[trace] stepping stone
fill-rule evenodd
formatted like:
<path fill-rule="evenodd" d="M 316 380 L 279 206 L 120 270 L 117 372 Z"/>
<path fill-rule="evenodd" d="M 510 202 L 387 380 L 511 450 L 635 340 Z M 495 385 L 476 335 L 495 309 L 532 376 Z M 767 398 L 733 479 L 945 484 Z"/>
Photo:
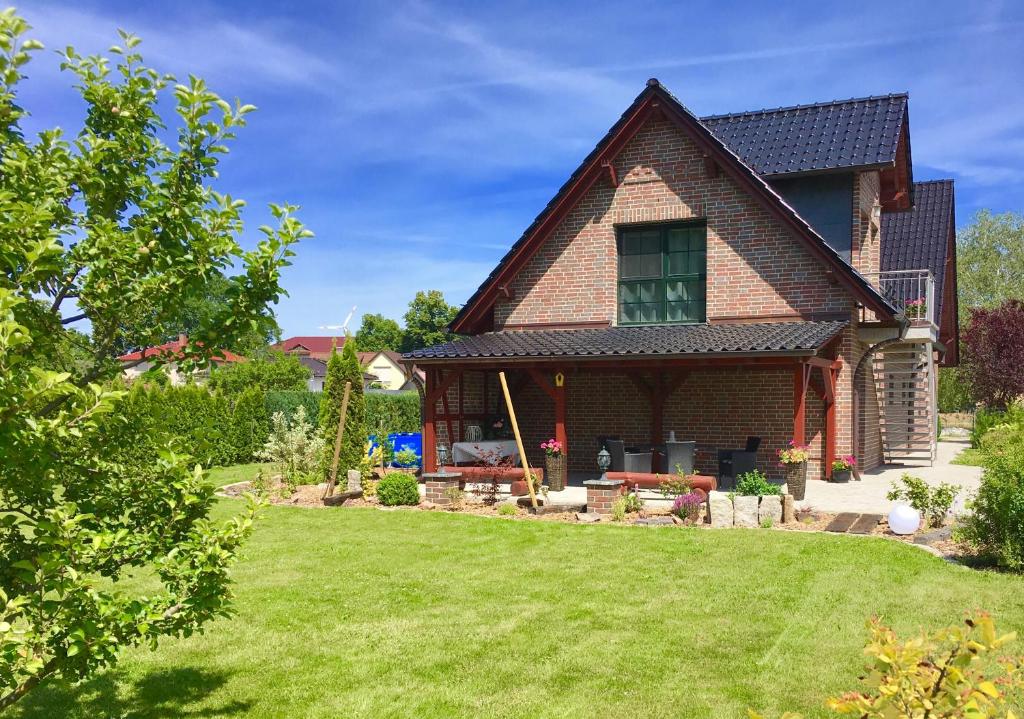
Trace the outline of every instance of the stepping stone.
<path fill-rule="evenodd" d="M 875 514 L 862 514 L 856 521 L 849 530 L 850 533 L 861 534 L 870 534 L 875 529 L 882 519 L 881 515 Z"/>
<path fill-rule="evenodd" d="M 846 533 L 857 520 L 860 515 L 856 513 L 845 512 L 838 515 L 826 526 L 824 531 L 838 533 Z"/>

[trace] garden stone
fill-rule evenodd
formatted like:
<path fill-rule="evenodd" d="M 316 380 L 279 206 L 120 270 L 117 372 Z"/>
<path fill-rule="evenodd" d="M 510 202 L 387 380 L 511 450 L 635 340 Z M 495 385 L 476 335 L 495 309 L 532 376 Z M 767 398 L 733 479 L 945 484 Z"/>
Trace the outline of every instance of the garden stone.
<path fill-rule="evenodd" d="M 769 522 L 774 525 L 782 523 L 783 513 L 782 497 L 777 495 L 762 496 L 758 508 L 758 520 L 760 525 Z"/>
<path fill-rule="evenodd" d="M 794 497 L 790 494 L 783 495 L 782 508 L 782 522 L 787 524 L 795 521 L 795 508 Z"/>
<path fill-rule="evenodd" d="M 347 472 L 347 485 L 348 491 L 362 490 L 361 477 L 361 472 L 358 470 L 349 469 Z"/>
<path fill-rule="evenodd" d="M 674 524 L 670 516 L 657 516 L 656 517 L 642 518 L 635 520 L 634 524 L 644 526 L 665 526 Z"/>
<path fill-rule="evenodd" d="M 734 518 L 734 525 L 740 527 L 755 527 L 759 526 L 758 519 L 758 501 L 760 499 L 756 496 L 742 496 L 736 495 L 733 500 Z"/>
<path fill-rule="evenodd" d="M 708 503 L 712 527 L 728 527 L 733 526 L 734 512 L 733 503 L 728 494 L 723 492 L 713 491 L 709 494 Z"/>
<path fill-rule="evenodd" d="M 586 512 L 576 512 L 576 520 L 582 523 L 595 523 L 601 521 L 601 515 L 596 513 Z"/>

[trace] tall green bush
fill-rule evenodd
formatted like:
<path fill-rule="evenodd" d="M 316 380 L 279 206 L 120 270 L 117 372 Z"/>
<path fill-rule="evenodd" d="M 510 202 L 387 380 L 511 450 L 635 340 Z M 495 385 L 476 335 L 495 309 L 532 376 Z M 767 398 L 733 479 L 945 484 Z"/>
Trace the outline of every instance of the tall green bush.
<path fill-rule="evenodd" d="M 288 421 L 292 421 L 299 406 L 304 406 L 307 418 L 314 418 L 319 417 L 322 393 L 312 392 L 307 389 L 302 390 L 270 391 L 265 393 L 265 402 L 267 413 L 271 417 L 278 412 L 282 412 Z"/>
<path fill-rule="evenodd" d="M 989 432 L 981 443 L 984 470 L 980 487 L 971 505 L 972 513 L 963 519 L 957 532 L 958 537 L 1000 565 L 1016 571 L 1024 571 L 1024 429 L 1019 425 L 1000 425 Z"/>
<path fill-rule="evenodd" d="M 270 430 L 270 416 L 267 411 L 264 393 L 259 387 L 251 387 L 240 394 L 236 401 L 232 413 L 230 432 L 231 445 L 234 452 L 233 461 L 238 462 L 252 462 L 267 441 Z"/>
<path fill-rule="evenodd" d="M 937 394 L 938 408 L 940 413 L 951 413 L 967 411 L 973 408 L 974 404 L 970 392 L 970 388 L 966 375 L 960 367 L 943 367 L 939 369 Z"/>
<path fill-rule="evenodd" d="M 212 369 L 208 385 L 211 389 L 220 390 L 231 396 L 238 395 L 250 387 L 258 387 L 265 392 L 276 390 L 287 390 L 300 391 L 306 389 L 311 372 L 296 356 L 275 351 L 270 353 L 267 358 L 259 358 L 244 362 L 227 364 Z"/>
<path fill-rule="evenodd" d="M 359 467 L 364 453 L 367 436 L 365 420 L 365 407 L 362 382 L 363 372 L 356 353 L 355 342 L 350 336 L 345 342 L 341 353 L 333 351 L 328 363 L 323 395 L 320 406 L 319 427 L 325 442 L 323 469 L 325 478 L 329 474 L 346 381 L 352 383 L 339 462 L 339 472 Z"/>
<path fill-rule="evenodd" d="M 420 432 L 422 427 L 420 399 L 418 392 L 409 391 L 395 394 L 370 392 L 365 395 L 366 426 L 373 428 L 384 426 L 388 432 Z"/>

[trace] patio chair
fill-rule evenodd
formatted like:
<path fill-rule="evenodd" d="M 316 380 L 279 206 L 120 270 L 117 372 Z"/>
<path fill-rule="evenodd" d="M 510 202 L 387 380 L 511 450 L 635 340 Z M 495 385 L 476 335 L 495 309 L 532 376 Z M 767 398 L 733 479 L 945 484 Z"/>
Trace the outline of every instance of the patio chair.
<path fill-rule="evenodd" d="M 677 472 L 677 465 L 680 471 L 688 475 L 693 473 L 696 445 L 696 441 L 681 441 L 677 442 L 667 441 L 665 445 L 666 464 L 665 471 L 671 474 Z"/>
<path fill-rule="evenodd" d="M 608 471 L 617 472 L 651 472 L 652 451 L 638 452 L 626 452 L 623 440 L 613 439 L 608 439 L 605 444 L 611 456 L 611 465 Z"/>
<path fill-rule="evenodd" d="M 760 437 L 748 436 L 746 440 L 744 451 L 749 452 L 757 452 L 762 441 Z"/>
<path fill-rule="evenodd" d="M 756 451 L 736 450 L 719 450 L 718 456 L 719 470 L 719 489 L 723 491 L 735 490 L 737 477 L 756 469 Z"/>

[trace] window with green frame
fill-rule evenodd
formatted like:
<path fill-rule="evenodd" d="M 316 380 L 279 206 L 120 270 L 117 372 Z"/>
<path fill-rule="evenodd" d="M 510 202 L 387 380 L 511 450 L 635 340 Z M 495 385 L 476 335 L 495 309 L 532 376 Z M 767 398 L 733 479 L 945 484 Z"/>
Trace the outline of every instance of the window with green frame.
<path fill-rule="evenodd" d="M 618 299 L 618 320 L 620 325 L 683 323 L 700 323 L 706 320 L 706 225 L 702 223 L 686 223 L 618 229 L 619 274 Z"/>

